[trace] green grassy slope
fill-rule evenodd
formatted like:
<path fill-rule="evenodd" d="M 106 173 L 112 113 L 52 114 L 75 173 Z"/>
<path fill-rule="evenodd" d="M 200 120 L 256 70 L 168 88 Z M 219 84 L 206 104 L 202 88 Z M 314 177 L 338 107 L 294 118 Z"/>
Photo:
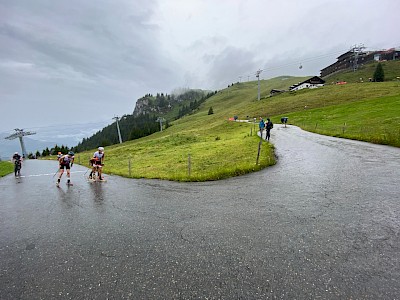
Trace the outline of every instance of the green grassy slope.
<path fill-rule="evenodd" d="M 9 174 L 14 172 L 14 166 L 11 162 L 7 161 L 0 161 L 0 177 L 2 177 Z"/>
<path fill-rule="evenodd" d="M 322 134 L 377 143 L 390 145 L 400 147 L 400 96 L 396 95 L 363 100 L 321 108 L 311 109 L 304 112 L 291 113 L 287 115 L 292 122 L 291 123 L 299 126 L 306 130 Z"/>
<path fill-rule="evenodd" d="M 351 70 L 343 71 L 339 73 L 328 76 L 325 79 L 327 84 L 334 83 L 338 81 L 344 81 L 352 83 L 360 82 L 361 77 L 363 82 L 368 82 L 370 77 L 372 79 L 378 62 L 370 62 L 370 63 L 360 66 L 356 73 Z M 385 81 L 393 81 L 399 79 L 396 77 L 400 77 L 400 59 L 395 61 L 387 61 L 381 62 L 385 75 Z"/>
<path fill-rule="evenodd" d="M 168 129 L 144 138 L 106 148 L 106 172 L 134 178 L 156 178 L 185 181 L 194 181 L 215 180 L 258 170 L 275 163 L 272 144 L 263 141 L 259 164 L 255 165 L 259 141 L 255 134 L 258 124 L 227 121 L 229 117 L 237 116 L 241 119 L 263 116 L 270 117 L 274 123 L 279 123 L 282 116 L 289 116 L 289 122 L 309 130 L 329 135 L 340 136 L 396 146 L 400 146 L 400 124 L 399 120 L 400 110 L 400 82 L 392 81 L 380 83 L 367 82 L 342 85 L 329 85 L 317 89 L 288 92 L 272 97 L 268 97 L 270 89 L 287 89 L 291 85 L 305 78 L 292 78 L 280 77 L 269 80 L 260 80 L 261 92 L 261 100 L 257 101 L 257 81 L 239 83 L 221 91 L 204 102 L 197 112 L 173 122 Z M 85 161 L 93 152 L 80 153 Z M 213 107 L 214 115 L 208 115 L 209 107 Z M 352 78 L 358 78 L 359 74 L 355 71 Z"/>

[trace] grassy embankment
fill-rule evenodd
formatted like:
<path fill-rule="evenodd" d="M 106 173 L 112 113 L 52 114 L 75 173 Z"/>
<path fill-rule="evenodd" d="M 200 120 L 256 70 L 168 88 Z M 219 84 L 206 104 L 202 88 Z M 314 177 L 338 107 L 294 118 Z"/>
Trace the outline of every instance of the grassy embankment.
<path fill-rule="evenodd" d="M 275 163 L 273 147 L 270 143 L 263 142 L 259 165 L 255 165 L 259 140 L 255 134 L 257 124 L 232 122 L 226 120 L 236 115 L 243 119 L 269 115 L 274 123 L 279 123 L 282 116 L 289 116 L 289 122 L 308 130 L 328 135 L 345 137 L 396 146 L 400 146 L 400 85 L 398 81 L 378 83 L 369 82 L 353 83 L 359 81 L 360 76 L 356 71 L 353 75 L 354 80 L 346 79 L 349 83 L 345 85 L 329 85 L 317 89 L 286 93 L 270 98 L 266 96 L 272 88 L 279 89 L 286 89 L 292 84 L 303 79 L 282 77 L 261 81 L 261 101 L 257 101 L 257 81 L 236 84 L 219 92 L 204 103 L 196 113 L 173 122 L 171 128 L 141 139 L 107 147 L 105 172 L 135 178 L 156 178 L 183 181 L 193 181 L 216 180 L 255 171 Z M 80 154 L 86 160 L 93 151 Z M 213 107 L 214 115 L 207 115 L 209 107 Z M 392 62 L 396 67 L 400 66 L 400 62 Z M 190 155 L 190 177 L 189 174 L 189 153 Z"/>
<path fill-rule="evenodd" d="M 257 82 L 252 81 L 235 85 L 220 92 L 206 101 L 196 113 L 173 122 L 171 127 L 163 131 L 141 139 L 127 142 L 121 145 L 114 145 L 106 148 L 106 155 L 105 172 L 135 178 L 156 178 L 180 181 L 197 181 L 216 180 L 243 174 L 259 170 L 275 163 L 275 159 L 272 144 L 263 141 L 258 165 L 256 165 L 259 140 L 255 132 L 258 126 L 246 123 L 230 122 L 228 118 L 237 115 L 243 118 L 245 114 L 237 114 L 241 111 L 247 111 L 249 116 L 258 117 L 260 113 L 261 101 L 257 101 Z M 271 80 L 276 82 L 277 88 L 284 88 L 302 79 L 292 78 L 285 80 L 279 79 Z M 85 164 L 93 151 L 78 154 L 76 161 Z M 252 111 L 244 109 L 248 104 L 254 102 L 260 104 Z M 208 116 L 208 109 L 213 106 L 214 114 Z"/>
<path fill-rule="evenodd" d="M 14 166 L 11 162 L 7 161 L 0 161 L 0 177 L 2 177 L 14 172 Z"/>
<path fill-rule="evenodd" d="M 272 116 L 276 113 L 289 117 L 289 123 L 296 125 L 306 130 L 326 135 L 341 137 L 400 147 L 400 84 L 396 82 L 385 82 L 383 83 L 359 83 L 336 86 L 327 86 L 317 89 L 300 91 L 295 94 L 285 94 L 274 97 L 273 102 L 278 102 L 273 110 Z M 280 122 L 280 118 L 272 118 L 276 122 Z"/>

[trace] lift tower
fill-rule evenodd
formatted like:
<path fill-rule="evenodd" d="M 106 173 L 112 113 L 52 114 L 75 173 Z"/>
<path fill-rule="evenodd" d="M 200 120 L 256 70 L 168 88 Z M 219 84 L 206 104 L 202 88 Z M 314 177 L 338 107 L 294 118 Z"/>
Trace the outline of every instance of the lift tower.
<path fill-rule="evenodd" d="M 156 119 L 157 120 L 155 121 L 160 123 L 160 130 L 162 133 L 163 129 L 163 125 L 162 125 L 165 120 L 163 117 L 159 117 Z"/>
<path fill-rule="evenodd" d="M 260 70 L 260 68 L 255 74 L 258 79 L 258 100 L 260 100 L 260 79 L 259 81 L 260 73 L 264 70 Z"/>
<path fill-rule="evenodd" d="M 119 143 L 122 144 L 122 139 L 120 131 L 119 122 L 118 124 L 119 120 L 119 117 L 118 116 L 114 116 L 116 117 L 112 118 L 116 120 L 118 135 L 119 139 Z"/>
<path fill-rule="evenodd" d="M 25 158 L 27 158 L 26 148 L 25 147 L 23 139 L 23 136 L 32 135 L 37 133 L 35 132 L 25 131 L 22 129 L 17 129 L 19 128 L 13 130 L 17 131 L 13 134 L 5 138 L 5 139 L 12 140 L 16 138 L 19 138 L 21 147 L 22 153 Z"/>

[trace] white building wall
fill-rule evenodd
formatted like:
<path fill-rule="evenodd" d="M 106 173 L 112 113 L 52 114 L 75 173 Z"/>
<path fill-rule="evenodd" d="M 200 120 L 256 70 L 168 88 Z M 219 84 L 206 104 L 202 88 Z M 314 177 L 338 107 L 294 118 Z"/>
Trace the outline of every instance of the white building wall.
<path fill-rule="evenodd" d="M 292 89 L 291 91 L 302 90 L 300 89 L 310 88 L 308 89 L 317 88 L 325 85 L 323 84 L 316 84 L 304 83 Z"/>

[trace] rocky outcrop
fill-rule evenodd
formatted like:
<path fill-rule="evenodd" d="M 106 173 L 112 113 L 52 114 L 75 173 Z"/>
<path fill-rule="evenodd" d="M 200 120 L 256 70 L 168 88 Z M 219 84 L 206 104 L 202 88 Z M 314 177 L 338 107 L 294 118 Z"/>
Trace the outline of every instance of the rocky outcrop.
<path fill-rule="evenodd" d="M 133 112 L 133 116 L 137 116 L 143 114 L 145 114 L 148 110 L 149 105 L 150 101 L 148 98 L 143 97 L 143 98 L 138 99 L 136 102 L 135 107 Z"/>

